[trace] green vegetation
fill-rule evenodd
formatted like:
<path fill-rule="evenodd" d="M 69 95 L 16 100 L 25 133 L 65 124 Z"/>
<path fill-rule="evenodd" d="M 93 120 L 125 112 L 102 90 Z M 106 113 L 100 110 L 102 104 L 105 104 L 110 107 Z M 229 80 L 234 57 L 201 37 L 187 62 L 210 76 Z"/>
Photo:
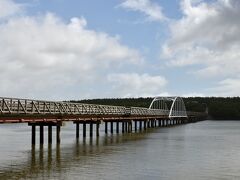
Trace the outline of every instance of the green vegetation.
<path fill-rule="evenodd" d="M 208 110 L 210 118 L 217 119 L 240 119 L 240 97 L 225 98 L 219 97 L 190 97 L 188 98 L 183 98 L 187 109 L 189 111 L 204 112 L 208 107 Z M 150 104 L 153 98 L 148 97 L 150 98 L 129 98 L 107 99 L 91 99 L 76 101 L 70 101 L 73 102 L 77 102 L 94 104 L 111 105 L 116 105 L 129 107 L 133 106 L 138 107 L 149 107 Z"/>

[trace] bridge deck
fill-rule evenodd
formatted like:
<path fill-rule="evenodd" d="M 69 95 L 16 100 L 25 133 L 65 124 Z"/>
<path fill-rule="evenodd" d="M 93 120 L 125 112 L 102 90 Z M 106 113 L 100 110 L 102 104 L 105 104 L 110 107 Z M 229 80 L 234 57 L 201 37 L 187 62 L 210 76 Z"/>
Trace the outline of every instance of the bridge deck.
<path fill-rule="evenodd" d="M 122 121 L 142 119 L 165 119 L 169 118 L 169 110 L 159 109 L 153 109 L 138 107 L 133 107 L 115 106 L 105 105 L 89 104 L 77 103 L 54 101 L 44 101 L 27 99 L 9 98 L 0 97 L 0 123 L 13 123 L 46 122 L 69 121 Z M 201 116 L 201 113 L 191 112 L 187 112 L 189 117 Z M 188 118 L 186 117 L 176 116 L 173 118 Z"/>

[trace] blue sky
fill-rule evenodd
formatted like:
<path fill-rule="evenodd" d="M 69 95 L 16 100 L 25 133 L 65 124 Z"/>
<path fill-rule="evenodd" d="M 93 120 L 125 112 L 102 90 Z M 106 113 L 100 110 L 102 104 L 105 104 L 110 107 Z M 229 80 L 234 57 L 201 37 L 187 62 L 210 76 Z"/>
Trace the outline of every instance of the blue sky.
<path fill-rule="evenodd" d="M 9 96 L 51 100 L 114 97 L 132 97 L 166 95 L 193 96 L 239 96 L 240 80 L 240 50 L 239 34 L 240 24 L 239 18 L 240 12 L 240 2 L 236 0 L 122 0 L 92 1 L 64 0 L 0 0 L 0 9 L 0 61 L 2 65 L 0 69 L 1 96 Z"/>

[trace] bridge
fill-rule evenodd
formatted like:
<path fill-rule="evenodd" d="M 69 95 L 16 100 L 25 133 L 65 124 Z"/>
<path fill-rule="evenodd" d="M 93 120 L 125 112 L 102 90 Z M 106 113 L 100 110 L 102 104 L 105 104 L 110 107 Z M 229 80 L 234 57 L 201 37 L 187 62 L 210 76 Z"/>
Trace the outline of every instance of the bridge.
<path fill-rule="evenodd" d="M 148 108 L 138 107 L 132 107 L 116 106 L 92 104 L 76 103 L 61 101 L 46 101 L 26 99 L 10 98 L 0 97 L 0 123 L 27 123 L 32 129 L 32 144 L 36 144 L 36 127 L 39 127 L 40 144 L 44 144 L 44 127 L 48 126 L 48 143 L 52 144 L 52 127 L 56 126 L 56 142 L 60 144 L 60 132 L 63 122 L 72 121 L 76 126 L 76 138 L 79 138 L 80 124 L 82 125 L 83 137 L 86 138 L 87 126 L 89 124 L 89 136 L 93 137 L 94 125 L 96 130 L 95 135 L 99 137 L 99 131 L 101 123 L 105 125 L 105 134 L 109 133 L 108 123 L 110 126 L 110 133 L 113 134 L 115 129 L 117 134 L 122 133 L 130 133 L 133 131 L 141 130 L 140 131 L 150 128 L 170 126 L 179 125 L 203 119 L 206 117 L 206 113 L 191 112 L 187 111 L 184 103 L 182 97 L 155 97 Z"/>

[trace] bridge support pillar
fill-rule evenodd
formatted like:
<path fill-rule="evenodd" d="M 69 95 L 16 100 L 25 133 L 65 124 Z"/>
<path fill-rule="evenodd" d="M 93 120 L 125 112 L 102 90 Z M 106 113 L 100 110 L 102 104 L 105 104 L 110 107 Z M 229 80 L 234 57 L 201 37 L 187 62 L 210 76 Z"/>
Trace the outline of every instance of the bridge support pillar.
<path fill-rule="evenodd" d="M 151 120 L 151 127 L 154 128 L 154 120 Z"/>
<path fill-rule="evenodd" d="M 119 121 L 117 121 L 116 124 L 116 133 L 119 134 Z"/>
<path fill-rule="evenodd" d="M 100 126 L 100 122 L 97 122 L 96 125 L 96 136 L 99 137 L 99 132 Z"/>
<path fill-rule="evenodd" d="M 76 138 L 79 139 L 79 123 L 76 123 Z"/>
<path fill-rule="evenodd" d="M 144 130 L 148 129 L 147 128 L 147 122 L 148 121 L 144 120 Z"/>
<path fill-rule="evenodd" d="M 128 132 L 128 122 L 124 122 L 125 124 L 125 132 Z"/>
<path fill-rule="evenodd" d="M 32 125 L 32 145 L 35 145 L 36 141 L 36 126 L 34 125 Z"/>
<path fill-rule="evenodd" d="M 139 123 L 139 130 L 142 131 L 142 120 L 140 120 Z"/>
<path fill-rule="evenodd" d="M 86 136 L 86 122 L 83 122 L 83 138 L 87 137 Z"/>
<path fill-rule="evenodd" d="M 113 134 L 113 122 L 110 122 L 111 127 L 110 125 L 111 129 L 110 127 L 111 134 Z"/>
<path fill-rule="evenodd" d="M 105 134 L 109 133 L 108 132 L 108 123 L 109 122 L 105 121 Z"/>
<path fill-rule="evenodd" d="M 40 134 L 40 144 L 44 144 L 44 126 L 42 125 L 40 125 L 40 132 L 39 130 Z"/>
<path fill-rule="evenodd" d="M 60 144 L 60 135 L 61 125 L 59 124 L 57 124 L 56 129 L 56 140 L 57 144 Z"/>
<path fill-rule="evenodd" d="M 122 133 L 126 132 L 125 131 L 125 123 L 126 122 L 122 121 Z"/>
<path fill-rule="evenodd" d="M 134 124 L 134 129 L 136 133 L 137 131 L 137 121 L 135 119 Z"/>
<path fill-rule="evenodd" d="M 132 121 L 129 121 L 128 124 L 128 133 L 131 133 L 132 131 Z"/>
<path fill-rule="evenodd" d="M 94 123 L 90 122 L 90 128 L 89 133 L 90 137 L 93 137 L 93 124 Z"/>
<path fill-rule="evenodd" d="M 48 128 L 48 143 L 51 144 L 52 144 L 52 125 L 49 125 Z"/>
<path fill-rule="evenodd" d="M 151 120 L 148 120 L 147 125 L 148 128 L 152 127 L 150 126 Z"/>

